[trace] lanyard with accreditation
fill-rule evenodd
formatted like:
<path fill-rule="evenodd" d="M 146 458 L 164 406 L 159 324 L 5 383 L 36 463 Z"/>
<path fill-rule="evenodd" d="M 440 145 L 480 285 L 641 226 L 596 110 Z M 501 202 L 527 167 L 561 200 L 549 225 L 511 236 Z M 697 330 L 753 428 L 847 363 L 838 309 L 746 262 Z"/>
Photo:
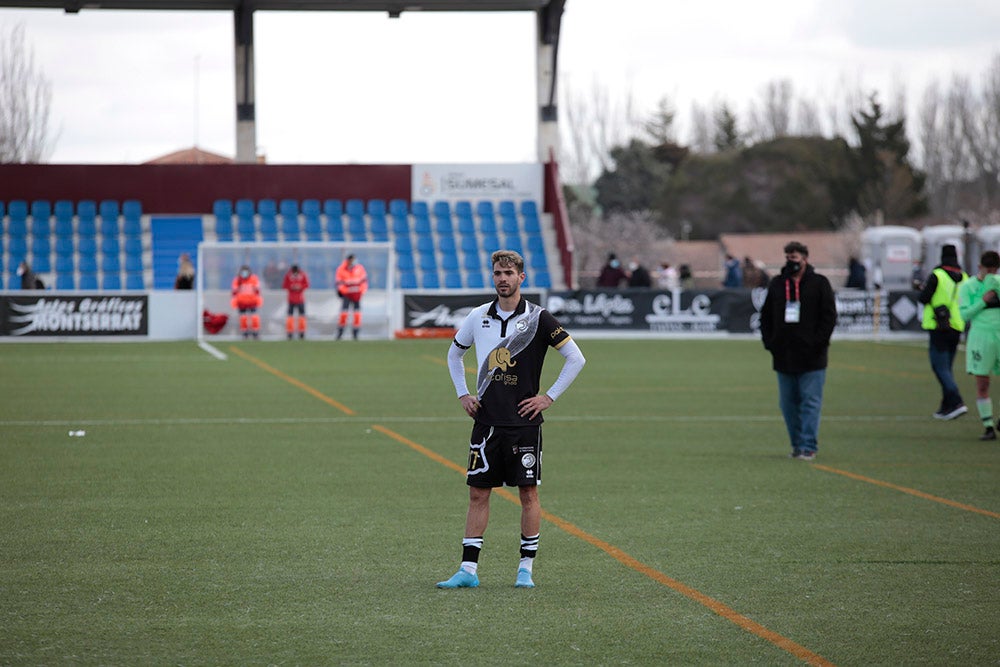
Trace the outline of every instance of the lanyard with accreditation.
<path fill-rule="evenodd" d="M 792 280 L 785 280 L 785 294 L 786 298 L 784 323 L 799 323 L 801 314 L 801 305 L 800 298 L 801 294 L 799 277 Z M 795 298 L 791 301 L 791 292 L 790 285 L 794 283 L 795 289 Z"/>

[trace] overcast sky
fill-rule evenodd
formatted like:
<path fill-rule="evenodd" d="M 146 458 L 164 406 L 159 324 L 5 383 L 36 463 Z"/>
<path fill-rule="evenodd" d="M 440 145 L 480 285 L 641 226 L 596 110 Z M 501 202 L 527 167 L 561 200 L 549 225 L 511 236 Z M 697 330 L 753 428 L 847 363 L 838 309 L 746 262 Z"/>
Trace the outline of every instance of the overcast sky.
<path fill-rule="evenodd" d="M 405 13 L 397 20 L 380 13 L 255 12 L 257 145 L 270 163 L 530 162 L 536 159 L 535 21 L 533 13 Z M 879 90 L 885 101 L 903 86 L 912 107 L 934 77 L 945 83 L 957 72 L 978 82 L 1000 48 L 1000 2 L 993 0 L 704 0 L 696 3 L 655 0 L 568 0 L 563 18 L 558 64 L 560 84 L 581 95 L 597 87 L 619 97 L 630 96 L 641 113 L 652 112 L 660 98 L 670 96 L 678 110 L 681 137 L 690 104 L 727 100 L 739 113 L 772 80 L 791 79 L 796 94 L 827 101 L 848 86 Z M 193 145 L 231 156 L 235 154 L 233 16 L 226 12 L 127 12 L 0 9 L 0 35 L 20 24 L 38 65 L 53 86 L 51 126 L 55 139 L 51 161 L 61 163 L 135 163 Z"/>

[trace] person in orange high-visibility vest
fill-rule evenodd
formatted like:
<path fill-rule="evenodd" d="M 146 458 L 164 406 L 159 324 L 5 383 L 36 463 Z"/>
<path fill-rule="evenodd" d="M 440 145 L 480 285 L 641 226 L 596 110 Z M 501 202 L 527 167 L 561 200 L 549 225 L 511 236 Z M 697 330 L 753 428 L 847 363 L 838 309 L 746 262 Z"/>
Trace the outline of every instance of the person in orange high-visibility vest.
<path fill-rule="evenodd" d="M 262 304 L 259 279 L 253 273 L 248 265 L 242 265 L 232 284 L 232 297 L 231 304 L 233 308 L 239 311 L 239 325 L 243 338 L 259 338 L 260 326 L 260 318 L 256 311 Z"/>
<path fill-rule="evenodd" d="M 349 254 L 344 261 L 338 268 L 336 274 L 336 283 L 338 292 L 342 299 L 341 310 L 339 317 L 337 340 L 341 339 L 348 320 L 348 311 L 353 308 L 353 337 L 357 340 L 362 321 L 362 315 L 360 309 L 360 300 L 368 288 L 368 282 L 366 270 L 361 264 L 356 262 L 354 254 Z"/>

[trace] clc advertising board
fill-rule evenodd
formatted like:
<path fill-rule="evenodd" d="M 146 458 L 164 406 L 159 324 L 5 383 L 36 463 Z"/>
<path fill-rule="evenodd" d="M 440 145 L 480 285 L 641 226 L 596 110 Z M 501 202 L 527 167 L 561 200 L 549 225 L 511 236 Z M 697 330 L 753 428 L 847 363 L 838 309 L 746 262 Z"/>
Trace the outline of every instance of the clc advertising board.
<path fill-rule="evenodd" d="M 555 291 L 525 294 L 526 299 L 545 306 L 568 330 L 626 330 L 656 333 L 757 333 L 766 289 L 664 291 L 639 289 Z M 868 292 L 851 290 L 836 293 L 838 320 L 836 334 L 870 334 L 893 331 L 919 331 L 922 308 L 916 298 L 917 292 Z M 404 293 L 403 318 L 405 328 L 440 327 L 457 328 L 471 309 L 494 298 L 493 294 Z"/>
<path fill-rule="evenodd" d="M 461 200 L 472 202 L 483 200 L 543 201 L 543 173 L 541 163 L 512 163 L 508 164 L 416 164 L 411 167 L 411 200 L 416 201 L 446 201 L 453 202 Z"/>
<path fill-rule="evenodd" d="M 0 336 L 25 338 L 36 337 L 48 337 L 105 336 L 110 337 L 133 336 L 146 336 L 149 331 L 149 304 L 147 294 L 114 296 L 98 294 L 88 295 L 55 295 L 39 293 L 35 295 L 0 296 Z"/>

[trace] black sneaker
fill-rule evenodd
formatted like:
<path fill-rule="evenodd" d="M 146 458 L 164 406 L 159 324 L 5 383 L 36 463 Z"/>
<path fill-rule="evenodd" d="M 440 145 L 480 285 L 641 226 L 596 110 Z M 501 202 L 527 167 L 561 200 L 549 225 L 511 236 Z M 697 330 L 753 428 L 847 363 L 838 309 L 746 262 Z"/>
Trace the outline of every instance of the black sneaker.
<path fill-rule="evenodd" d="M 789 455 L 788 456 L 789 458 L 796 459 L 800 457 L 801 451 L 800 449 L 793 449 Z"/>
<path fill-rule="evenodd" d="M 812 450 L 801 450 L 798 455 L 795 456 L 796 460 L 811 461 L 815 460 L 816 456 L 816 452 Z"/>
<path fill-rule="evenodd" d="M 935 414 L 935 418 L 943 420 L 951 420 L 960 417 L 968 412 L 968 408 L 963 404 L 959 404 L 951 408 L 947 408 L 941 412 Z"/>
<path fill-rule="evenodd" d="M 979 438 L 980 441 L 989 441 L 998 439 L 997 438 L 996 430 L 992 427 L 987 427 L 983 434 Z"/>

